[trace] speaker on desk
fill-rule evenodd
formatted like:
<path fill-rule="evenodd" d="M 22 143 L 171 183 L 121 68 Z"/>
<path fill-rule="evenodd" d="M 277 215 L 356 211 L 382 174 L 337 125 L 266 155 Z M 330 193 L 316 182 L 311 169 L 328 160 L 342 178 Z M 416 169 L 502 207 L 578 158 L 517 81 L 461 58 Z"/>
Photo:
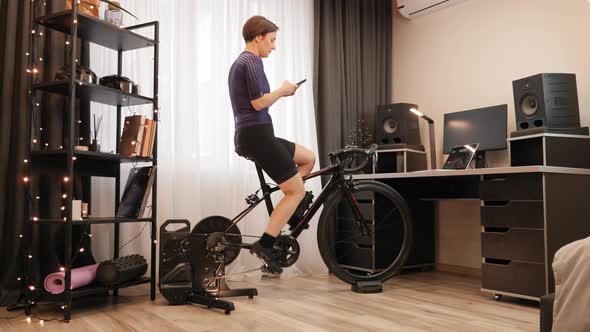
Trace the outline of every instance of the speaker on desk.
<path fill-rule="evenodd" d="M 420 145 L 419 118 L 408 109 L 413 108 L 417 108 L 417 105 L 406 103 L 395 103 L 397 104 L 380 105 L 377 109 L 375 129 L 376 143 L 379 145 L 396 144 L 403 143 L 410 145 Z"/>
<path fill-rule="evenodd" d="M 523 130 L 542 127 L 551 128 L 575 128 L 580 127 L 580 121 L 576 79 L 575 74 L 546 73 L 536 75 L 513 81 L 513 88 L 515 107 L 517 130 Z"/>

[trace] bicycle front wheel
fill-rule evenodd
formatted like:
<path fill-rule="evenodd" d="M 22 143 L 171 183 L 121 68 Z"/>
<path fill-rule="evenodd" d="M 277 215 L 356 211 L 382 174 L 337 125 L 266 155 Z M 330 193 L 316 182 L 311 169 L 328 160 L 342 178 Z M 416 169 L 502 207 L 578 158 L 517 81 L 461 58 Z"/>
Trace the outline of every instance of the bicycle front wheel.
<path fill-rule="evenodd" d="M 351 284 L 361 281 L 386 280 L 398 272 L 406 261 L 410 251 L 412 240 L 412 225 L 410 211 L 405 201 L 397 192 L 387 185 L 374 181 L 357 181 L 352 193 L 340 190 L 331 195 L 325 204 L 319 221 L 317 234 L 319 250 L 323 260 L 331 272 L 335 274 L 339 279 Z M 357 208 L 353 204 L 359 207 L 361 218 L 354 212 Z"/>

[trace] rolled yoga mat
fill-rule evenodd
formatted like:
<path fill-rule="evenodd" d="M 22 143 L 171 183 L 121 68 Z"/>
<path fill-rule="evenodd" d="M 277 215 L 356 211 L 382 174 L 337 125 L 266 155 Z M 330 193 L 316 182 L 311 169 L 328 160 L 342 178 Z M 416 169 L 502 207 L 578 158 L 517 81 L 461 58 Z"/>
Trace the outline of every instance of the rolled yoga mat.
<path fill-rule="evenodd" d="M 71 289 L 74 289 L 85 286 L 95 281 L 96 277 L 96 271 L 99 265 L 100 264 L 95 264 L 73 269 L 72 268 L 71 275 Z M 49 292 L 53 294 L 60 294 L 64 292 L 65 288 L 65 272 L 57 272 L 48 275 L 45 279 L 44 284 L 45 289 Z"/>

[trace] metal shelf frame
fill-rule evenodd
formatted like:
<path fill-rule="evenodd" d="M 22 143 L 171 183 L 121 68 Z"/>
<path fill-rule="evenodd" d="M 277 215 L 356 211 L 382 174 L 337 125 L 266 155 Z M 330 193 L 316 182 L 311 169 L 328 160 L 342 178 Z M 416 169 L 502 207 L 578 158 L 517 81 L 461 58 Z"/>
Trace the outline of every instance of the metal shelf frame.
<path fill-rule="evenodd" d="M 119 156 L 120 144 L 122 107 L 153 103 L 152 118 L 158 122 L 159 21 L 155 21 L 123 28 L 112 25 L 92 16 L 80 13 L 78 1 L 72 1 L 74 7 L 70 10 L 37 18 L 36 5 L 31 6 L 31 29 L 38 31 L 39 25 L 71 35 L 69 55 L 70 73 L 76 73 L 76 51 L 81 40 L 88 41 L 118 51 L 117 75 L 122 75 L 122 58 L 125 51 L 148 47 L 153 47 L 154 52 L 153 65 L 153 98 L 124 93 L 105 87 L 76 80 L 75 75 L 64 81 L 34 84 L 34 80 L 30 78 L 30 112 L 34 115 L 36 103 L 35 91 L 59 93 L 69 97 L 69 110 L 67 114 L 67 126 L 65 130 L 70 143 L 60 151 L 33 151 L 32 141 L 36 123 L 30 122 L 29 139 L 29 156 L 31 170 L 35 166 L 35 160 L 59 159 L 59 165 L 65 164 L 66 174 L 71 180 L 65 186 L 67 196 L 65 203 L 67 213 L 66 220 L 50 219 L 32 219 L 30 203 L 26 210 L 27 222 L 32 223 L 32 241 L 33 251 L 37 248 L 40 239 L 39 224 L 65 224 L 65 292 L 58 295 L 52 295 L 45 292 L 35 293 L 25 286 L 25 313 L 30 315 L 34 300 L 54 302 L 63 302 L 64 314 L 64 321 L 70 322 L 72 298 L 112 291 L 114 296 L 118 296 L 118 289 L 150 282 L 150 300 L 155 300 L 156 275 L 157 207 L 157 178 L 154 179 L 152 190 L 152 212 L 150 218 L 91 218 L 84 220 L 72 220 L 73 180 L 78 169 L 75 167 L 76 159 L 87 159 L 86 167 L 92 164 L 92 160 L 115 164 L 115 210 L 119 208 L 121 177 L 120 164 L 127 162 L 151 162 L 155 168 L 158 163 L 158 136 L 156 131 L 152 158 L 132 158 Z M 73 225 L 84 225 L 112 223 L 114 228 L 114 258 L 119 258 L 120 235 L 119 224 L 129 222 L 151 222 L 151 260 L 150 275 L 113 288 L 109 288 L 94 284 L 80 289 L 71 290 L 72 250 L 72 241 Z M 116 155 L 102 153 L 75 151 L 74 146 L 76 98 L 95 101 L 116 106 L 117 112 L 117 140 Z M 26 281 L 40 284 L 40 280 L 35 280 L 30 271 L 38 265 L 39 255 L 34 255 L 28 264 Z M 37 46 L 35 35 L 31 34 L 30 42 L 29 68 L 33 67 Z M 153 27 L 153 38 L 148 38 L 134 32 L 136 29 Z M 44 163 L 39 163 L 39 169 L 43 169 Z"/>

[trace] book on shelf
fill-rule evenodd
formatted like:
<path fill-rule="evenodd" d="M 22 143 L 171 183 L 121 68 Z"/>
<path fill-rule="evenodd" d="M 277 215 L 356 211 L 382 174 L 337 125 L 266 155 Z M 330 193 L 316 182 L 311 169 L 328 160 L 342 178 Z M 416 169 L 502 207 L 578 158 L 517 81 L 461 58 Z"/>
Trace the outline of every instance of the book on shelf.
<path fill-rule="evenodd" d="M 153 183 L 157 174 L 157 167 L 155 167 L 151 166 L 152 171 L 151 169 L 150 175 L 147 186 L 147 188 L 145 191 L 140 208 L 138 214 L 138 218 L 146 218 L 151 217 L 151 204 L 149 213 L 146 213 L 146 209 L 151 201 L 151 195 L 152 191 Z"/>
<path fill-rule="evenodd" d="M 144 125 L 143 136 L 141 142 L 141 147 L 139 155 L 143 157 L 147 155 L 149 143 L 150 133 L 150 119 L 145 119 Z"/>
<path fill-rule="evenodd" d="M 153 151 L 153 145 L 155 137 L 156 127 L 156 121 L 149 119 L 142 115 L 135 115 L 133 116 L 129 116 L 125 118 L 123 130 L 121 138 L 120 155 L 131 157 L 152 157 Z"/>
<path fill-rule="evenodd" d="M 157 122 L 151 119 L 146 119 L 143 139 L 142 144 L 141 152 L 140 156 L 145 157 L 152 157 L 153 153 L 153 149 Z"/>
<path fill-rule="evenodd" d="M 153 152 L 156 135 L 157 127 L 157 121 L 153 120 L 150 120 L 150 138 L 148 148 L 147 156 L 151 158 L 152 156 L 153 158 Z"/>
<path fill-rule="evenodd" d="M 146 166 L 148 167 L 132 168 L 130 171 L 116 215 L 117 218 L 142 218 L 148 203 L 148 199 L 150 196 L 151 190 L 156 174 L 156 168 L 152 166 Z"/>
<path fill-rule="evenodd" d="M 144 115 L 134 115 L 132 116 L 127 116 L 125 119 L 121 137 L 120 150 L 120 155 L 127 156 L 138 156 L 141 148 L 141 140 L 143 136 L 145 117 Z"/>

